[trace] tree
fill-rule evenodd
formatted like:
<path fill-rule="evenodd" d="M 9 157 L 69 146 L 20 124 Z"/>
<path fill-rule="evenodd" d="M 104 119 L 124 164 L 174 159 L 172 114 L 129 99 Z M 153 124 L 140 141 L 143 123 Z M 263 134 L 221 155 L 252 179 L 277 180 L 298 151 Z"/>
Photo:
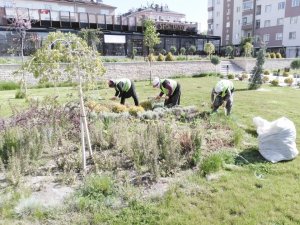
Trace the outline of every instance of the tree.
<path fill-rule="evenodd" d="M 101 29 L 86 29 L 84 28 L 79 31 L 78 36 L 80 37 L 87 42 L 87 44 L 93 48 L 93 50 L 97 50 L 97 45 L 101 44 L 100 34 L 101 36 L 102 32 L 99 30 Z"/>
<path fill-rule="evenodd" d="M 290 65 L 292 69 L 300 69 L 300 59 L 296 59 L 298 60 L 294 60 L 290 63 L 292 64 Z"/>
<path fill-rule="evenodd" d="M 89 135 L 83 98 L 83 86 L 95 85 L 99 78 L 104 74 L 105 70 L 98 52 L 89 47 L 85 41 L 74 34 L 57 32 L 58 33 L 50 33 L 44 42 L 42 48 L 38 49 L 36 53 L 32 55 L 32 58 L 22 65 L 22 70 L 30 72 L 34 74 L 34 76 L 40 80 L 40 82 L 47 81 L 53 82 L 55 83 L 61 80 L 68 80 L 77 83 L 80 98 L 81 128 L 82 151 L 83 155 L 83 167 L 85 171 L 85 146 L 84 139 L 86 135 L 87 144 L 88 144 L 90 154 L 92 157 L 92 152 Z"/>
<path fill-rule="evenodd" d="M 150 76 L 150 82 L 151 84 L 152 76 L 152 71 L 151 67 L 152 63 L 152 58 L 153 60 L 152 54 L 154 50 L 154 46 L 158 45 L 161 41 L 159 37 L 159 33 L 156 30 L 155 24 L 152 20 L 149 19 L 145 20 L 144 23 L 143 23 L 145 31 L 144 32 L 144 45 L 149 48 L 149 55 L 148 60 L 149 58 Z"/>
<path fill-rule="evenodd" d="M 250 42 L 246 42 L 244 46 L 243 47 L 245 55 L 245 57 L 251 57 L 251 55 L 253 51 L 253 46 Z"/>
<path fill-rule="evenodd" d="M 215 68 L 217 74 L 217 66 L 220 62 L 220 58 L 217 56 L 212 56 L 211 58 L 211 62 L 214 66 L 215 64 Z"/>
<path fill-rule="evenodd" d="M 215 54 L 215 47 L 211 42 L 207 42 L 209 43 L 206 43 L 204 47 L 204 51 L 209 57 L 211 60 L 211 56 L 214 52 Z"/>
<path fill-rule="evenodd" d="M 191 45 L 188 50 L 189 54 L 193 55 L 196 51 L 196 47 L 197 46 Z"/>
<path fill-rule="evenodd" d="M 233 47 L 231 46 L 226 46 L 225 52 L 226 56 L 228 56 L 230 58 L 232 54 L 233 50 Z"/>
<path fill-rule="evenodd" d="M 177 50 L 176 46 L 171 46 L 170 48 L 170 52 L 174 55 L 175 54 Z"/>
<path fill-rule="evenodd" d="M 186 48 L 182 47 L 180 49 L 180 53 L 181 55 L 185 55 L 186 51 Z"/>
<path fill-rule="evenodd" d="M 252 73 L 252 74 L 248 88 L 251 90 L 254 90 L 259 88 L 262 84 L 263 83 L 262 80 L 263 66 L 265 62 L 265 49 L 263 48 L 259 50 L 256 61 L 256 66 L 253 68 Z"/>

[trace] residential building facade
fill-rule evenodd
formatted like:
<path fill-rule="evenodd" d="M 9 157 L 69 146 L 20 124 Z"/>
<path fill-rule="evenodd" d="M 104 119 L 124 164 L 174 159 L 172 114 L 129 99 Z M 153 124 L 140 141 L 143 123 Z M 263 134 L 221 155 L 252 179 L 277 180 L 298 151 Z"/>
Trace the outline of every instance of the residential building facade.
<path fill-rule="evenodd" d="M 20 34 L 17 33 L 12 25 L 12 21 L 16 19 L 31 21 L 31 29 L 27 30 L 25 45 L 25 55 L 29 54 L 41 45 L 48 33 L 57 31 L 78 33 L 82 28 L 95 29 L 100 29 L 102 32 L 101 39 L 103 40 L 97 49 L 104 55 L 115 55 L 122 56 L 132 54 L 133 49 L 136 49 L 138 55 L 147 55 L 148 50 L 143 44 L 143 30 L 142 21 L 148 18 L 154 20 L 161 39 L 161 44 L 156 48 L 157 52 L 161 49 L 169 50 L 171 46 L 176 46 L 178 50 L 182 47 L 187 48 L 192 45 L 196 46 L 199 53 L 203 50 L 204 44 L 210 41 L 215 43 L 217 50 L 220 45 L 220 37 L 215 36 L 197 35 L 197 23 L 186 22 L 184 14 L 171 11 L 167 6 L 152 5 L 145 7 L 120 15 L 115 15 L 116 7 L 109 5 L 100 0 L 5 0 L 0 2 L 0 55 L 5 55 L 12 52 L 15 48 L 15 42 L 20 44 Z"/>
<path fill-rule="evenodd" d="M 300 56 L 300 31 L 298 27 L 300 27 L 300 0 L 216 0 L 208 0 L 208 9 L 209 17 L 208 19 L 209 35 L 222 35 L 222 46 L 233 45 L 238 46 L 244 37 L 254 37 L 254 48 L 259 48 L 263 45 L 267 46 L 268 51 L 281 52 L 287 57 L 296 57 Z"/>

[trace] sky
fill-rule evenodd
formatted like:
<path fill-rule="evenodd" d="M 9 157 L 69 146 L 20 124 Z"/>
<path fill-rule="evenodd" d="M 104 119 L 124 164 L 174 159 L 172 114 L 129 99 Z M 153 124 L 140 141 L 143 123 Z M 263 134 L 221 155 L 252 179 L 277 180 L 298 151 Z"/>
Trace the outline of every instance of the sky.
<path fill-rule="evenodd" d="M 203 31 L 207 30 L 207 0 L 155 0 L 157 1 L 151 0 L 103 0 L 103 3 L 117 7 L 116 11 L 116 15 L 125 13 L 129 10 L 133 8 L 139 8 L 142 6 L 146 6 L 152 3 L 161 5 L 162 3 L 163 5 L 167 4 L 170 10 L 180 13 L 186 14 L 186 21 L 191 22 L 198 22 L 200 25 L 200 31 Z"/>

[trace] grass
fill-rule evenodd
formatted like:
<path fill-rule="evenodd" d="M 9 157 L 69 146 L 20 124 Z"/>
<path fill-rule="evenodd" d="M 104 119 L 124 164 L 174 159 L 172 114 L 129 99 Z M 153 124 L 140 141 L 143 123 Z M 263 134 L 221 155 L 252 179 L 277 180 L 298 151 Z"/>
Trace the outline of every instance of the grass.
<path fill-rule="evenodd" d="M 56 222 L 63 218 L 73 219 L 72 224 L 172 224 L 282 224 L 300 224 L 300 199 L 299 195 L 300 189 L 300 158 L 291 161 L 272 164 L 265 161 L 259 154 L 257 137 L 252 120 L 254 116 L 260 116 L 270 121 L 285 116 L 294 122 L 298 131 L 300 130 L 299 103 L 300 88 L 262 86 L 262 90 L 248 91 L 246 82 L 234 81 L 236 90 L 234 98 L 234 104 L 230 121 L 235 126 L 242 128 L 244 134 L 236 133 L 234 139 L 240 147 L 236 151 L 239 155 L 233 153 L 235 158 L 229 160 L 235 162 L 237 168 L 223 170 L 222 175 L 219 179 L 208 181 L 196 172 L 180 181 L 166 193 L 162 199 L 149 202 L 141 201 L 131 201 L 126 207 L 114 208 L 96 208 L 92 213 L 85 211 L 76 212 L 77 216 L 73 216 L 75 212 L 70 208 L 56 215 Z M 211 89 L 217 81 L 217 77 L 205 77 L 203 78 L 182 78 L 176 79 L 182 84 L 182 105 L 197 105 L 201 111 L 210 111 L 210 95 Z M 15 91 L 0 91 L 0 115 L 6 117 L 12 114 L 9 105 L 15 105 L 19 108 L 24 108 L 29 104 L 25 99 L 14 99 Z M 71 92 L 75 98 L 78 92 L 73 88 L 66 87 L 62 88 L 32 89 L 28 90 L 30 97 L 41 99 L 45 96 L 51 94 L 59 95 L 59 101 L 64 102 L 68 100 L 68 96 Z M 141 102 L 157 95 L 160 90 L 152 88 L 148 81 L 136 82 L 137 91 Z M 115 94 L 113 89 L 106 88 L 88 93 L 96 99 L 100 97 L 105 100 L 97 100 L 103 103 Z M 125 103 L 134 104 L 132 99 L 127 99 Z M 295 143 L 300 146 L 299 134 Z M 110 184 L 109 182 L 101 181 L 105 184 Z M 94 190 L 98 193 L 97 185 Z M 219 110 L 221 115 L 224 110 Z"/>

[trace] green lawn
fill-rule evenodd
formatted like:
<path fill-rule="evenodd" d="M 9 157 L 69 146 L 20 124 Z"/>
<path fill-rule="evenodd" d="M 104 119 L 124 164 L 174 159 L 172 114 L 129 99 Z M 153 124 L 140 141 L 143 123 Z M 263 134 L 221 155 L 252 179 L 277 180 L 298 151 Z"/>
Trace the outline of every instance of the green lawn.
<path fill-rule="evenodd" d="M 149 202 L 131 206 L 115 215 L 110 215 L 105 211 L 92 215 L 94 221 L 78 220 L 78 224 L 179 224 L 262 224 L 266 225 L 293 224 L 300 224 L 300 159 L 274 164 L 264 161 L 259 154 L 255 128 L 252 122 L 253 117 L 260 116 L 268 120 L 274 120 L 284 116 L 288 118 L 294 122 L 298 131 L 300 130 L 299 103 L 300 89 L 285 87 L 272 87 L 265 85 L 260 90 L 254 91 L 247 90 L 247 82 L 234 81 L 236 90 L 234 98 L 234 105 L 231 118 L 244 132 L 244 141 L 240 149 L 236 149 L 240 156 L 244 157 L 249 163 L 240 157 L 235 160 L 238 167 L 222 171 L 222 177 L 211 182 L 196 174 L 187 177 L 169 190 L 162 200 L 155 202 Z M 201 111 L 210 111 L 210 91 L 219 78 L 212 77 L 204 78 L 184 78 L 176 79 L 182 84 L 182 105 L 197 105 Z M 15 91 L 0 91 L 0 116 L 8 116 L 12 113 L 9 105 L 15 105 L 19 108 L 26 107 L 27 103 L 23 100 L 14 99 Z M 76 96 L 76 90 L 69 88 L 59 88 L 59 93 L 54 89 L 32 89 L 28 91 L 32 99 L 55 93 L 62 102 L 67 101 L 67 94 L 72 93 Z M 148 82 L 136 82 L 140 102 L 158 94 L 159 90 L 151 87 Z M 114 94 L 113 89 L 106 88 L 101 90 L 94 91 L 89 94 L 95 97 L 105 98 L 98 101 L 105 101 Z M 296 146 L 300 147 L 300 139 L 298 134 Z M 133 105 L 133 100 L 129 99 L 125 102 Z"/>

